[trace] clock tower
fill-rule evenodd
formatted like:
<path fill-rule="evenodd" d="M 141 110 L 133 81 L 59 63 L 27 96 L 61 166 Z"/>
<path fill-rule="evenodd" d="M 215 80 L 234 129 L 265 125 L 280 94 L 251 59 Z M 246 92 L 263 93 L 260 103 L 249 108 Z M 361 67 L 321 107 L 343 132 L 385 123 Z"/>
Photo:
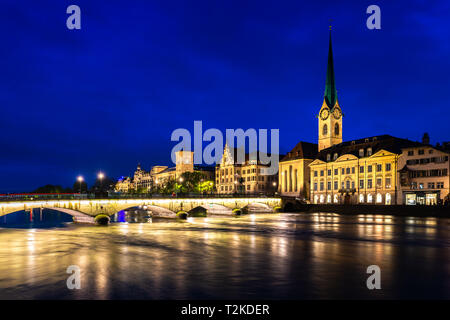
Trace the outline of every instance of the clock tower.
<path fill-rule="evenodd" d="M 328 56 L 328 61 L 326 83 L 324 96 L 324 100 L 319 113 L 318 118 L 319 139 L 318 144 L 318 151 L 332 146 L 342 142 L 342 111 L 338 103 L 337 96 L 337 92 L 335 84 L 333 60 L 331 34 L 331 25 L 330 27 L 329 49 Z"/>

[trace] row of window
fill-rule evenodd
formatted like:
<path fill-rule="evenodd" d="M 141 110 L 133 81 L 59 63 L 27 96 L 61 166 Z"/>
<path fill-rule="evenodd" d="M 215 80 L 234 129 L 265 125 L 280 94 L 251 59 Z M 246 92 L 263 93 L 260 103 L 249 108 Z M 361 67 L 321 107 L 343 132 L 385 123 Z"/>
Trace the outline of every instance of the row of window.
<path fill-rule="evenodd" d="M 444 187 L 444 182 L 428 182 L 427 184 L 427 188 L 430 189 L 443 189 Z M 411 188 L 414 189 L 423 189 L 425 188 L 425 184 L 423 183 L 412 182 L 411 184 Z"/>
<path fill-rule="evenodd" d="M 383 195 L 379 193 L 377 194 L 375 200 L 373 196 L 373 195 L 369 193 L 366 197 L 364 194 L 359 194 L 359 195 L 358 199 L 359 203 L 371 203 L 375 202 L 380 204 L 383 203 Z M 328 195 L 326 197 L 323 195 L 315 195 L 314 198 L 314 203 L 338 203 L 340 202 L 338 194 L 334 194 L 334 196 Z M 392 197 L 390 193 L 387 193 L 384 197 L 384 203 L 389 206 L 392 202 Z"/>
<path fill-rule="evenodd" d="M 348 180 L 346 181 L 342 181 L 341 186 L 342 189 L 355 189 L 355 181 L 352 181 Z M 316 181 L 313 185 L 313 191 L 318 191 L 318 185 L 320 191 L 324 191 L 324 182 L 320 182 L 319 185 Z M 390 189 L 391 187 L 391 178 L 386 176 L 385 181 L 385 189 Z M 373 180 L 371 179 L 367 179 L 367 189 L 372 189 L 373 187 Z M 381 188 L 383 187 L 381 178 L 377 178 L 376 181 L 376 186 L 377 188 Z M 363 179 L 362 178 L 359 182 L 359 189 L 364 189 L 365 187 L 365 183 Z M 328 180 L 327 185 L 327 190 L 332 190 L 332 182 Z M 334 181 L 334 190 L 338 190 L 339 189 L 339 185 L 338 181 Z"/>
<path fill-rule="evenodd" d="M 367 148 L 366 150 L 362 149 L 359 149 L 359 157 L 364 157 L 366 154 L 366 157 L 368 157 L 372 155 L 372 148 Z M 338 158 L 338 154 L 336 153 L 334 153 L 333 156 L 333 161 L 334 161 Z M 327 154 L 327 161 L 331 161 L 331 154 Z"/>
<path fill-rule="evenodd" d="M 374 165 L 368 165 L 367 168 L 367 172 L 369 173 L 373 172 L 373 167 L 375 167 L 376 172 L 381 172 L 383 167 L 382 164 L 378 164 Z M 355 167 L 347 167 L 345 168 L 341 168 L 341 174 L 355 174 Z M 390 163 L 386 163 L 385 166 L 385 171 L 390 172 L 392 167 Z M 365 167 L 360 165 L 359 169 L 359 173 L 364 173 Z M 334 171 L 334 175 L 338 175 L 339 173 L 339 169 L 335 167 Z M 327 171 L 327 175 L 330 176 L 332 175 L 332 169 L 328 169 Z M 313 173 L 314 177 L 318 177 L 319 171 L 314 171 Z M 325 170 L 321 170 L 320 172 L 320 176 L 324 176 Z"/>
<path fill-rule="evenodd" d="M 409 177 L 411 178 L 430 177 L 436 177 L 447 176 L 448 174 L 448 169 L 435 169 L 433 170 L 420 170 L 410 171 L 409 173 Z"/>
<path fill-rule="evenodd" d="M 425 154 L 425 150 L 423 149 L 419 149 L 418 152 L 419 155 L 423 155 Z M 408 152 L 408 156 L 413 156 L 415 152 L 413 151 L 415 150 L 409 150 Z M 431 154 L 433 153 L 433 150 L 431 149 L 429 149 L 428 153 Z"/>
<path fill-rule="evenodd" d="M 418 159 L 411 159 L 406 161 L 407 165 L 428 164 L 429 163 L 444 163 L 448 161 L 449 159 L 449 157 L 447 156 L 443 156 L 441 157 L 424 158 Z"/>

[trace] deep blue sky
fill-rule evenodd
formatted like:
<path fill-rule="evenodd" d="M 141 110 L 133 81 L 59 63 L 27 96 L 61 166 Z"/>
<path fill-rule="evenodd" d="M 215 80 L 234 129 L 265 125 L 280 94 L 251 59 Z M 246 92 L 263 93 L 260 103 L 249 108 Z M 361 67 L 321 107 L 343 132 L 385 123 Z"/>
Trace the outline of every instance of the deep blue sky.
<path fill-rule="evenodd" d="M 47 183 L 71 186 L 77 175 L 82 173 L 90 183 L 99 169 L 114 177 L 131 174 L 138 162 L 148 169 L 155 164 L 170 164 L 171 132 L 177 128 L 192 129 L 194 120 L 202 120 L 204 128 L 280 128 L 281 152 L 288 152 L 300 140 L 315 142 L 317 138 L 317 114 L 323 99 L 326 70 L 329 19 L 333 20 L 333 44 L 338 98 L 345 115 L 343 129 L 344 140 L 384 134 L 419 140 L 425 130 L 429 132 L 433 143 L 450 139 L 449 129 L 450 109 L 448 105 L 450 64 L 448 1 L 371 1 L 220 1 L 202 0 L 180 1 L 125 0 L 107 1 L 82 0 L 60 1 L 3 0 L 0 5 L 0 31 L 2 47 L 0 51 L 0 192 L 28 191 Z M 82 13 L 82 30 L 72 31 L 66 28 L 66 7 L 71 4 L 80 5 Z M 366 7 L 371 4 L 379 4 L 382 15 L 382 30 L 366 29 Z"/>

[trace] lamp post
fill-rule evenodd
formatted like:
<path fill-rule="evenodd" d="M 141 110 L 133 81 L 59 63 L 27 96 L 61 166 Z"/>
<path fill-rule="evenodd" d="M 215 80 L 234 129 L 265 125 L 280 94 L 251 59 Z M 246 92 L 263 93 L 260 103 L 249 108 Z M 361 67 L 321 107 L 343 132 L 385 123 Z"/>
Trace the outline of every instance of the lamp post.
<path fill-rule="evenodd" d="M 104 173 L 100 172 L 99 172 L 97 176 L 100 181 L 100 191 L 101 195 L 103 193 L 102 186 L 102 182 L 104 177 Z"/>
<path fill-rule="evenodd" d="M 84 180 L 85 179 L 81 176 L 78 176 L 77 179 L 80 184 L 80 196 L 82 192 L 82 183 Z"/>

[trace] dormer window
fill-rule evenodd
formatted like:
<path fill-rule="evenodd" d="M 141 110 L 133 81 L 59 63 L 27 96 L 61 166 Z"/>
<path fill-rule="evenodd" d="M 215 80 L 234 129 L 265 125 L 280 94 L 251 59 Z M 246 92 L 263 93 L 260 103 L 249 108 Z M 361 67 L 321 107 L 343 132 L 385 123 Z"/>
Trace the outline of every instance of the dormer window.
<path fill-rule="evenodd" d="M 371 156 L 372 154 L 372 148 L 368 148 L 367 151 L 367 156 Z"/>
<path fill-rule="evenodd" d="M 331 159 L 331 154 L 327 154 L 327 161 L 330 161 Z"/>
<path fill-rule="evenodd" d="M 364 157 L 364 149 L 359 149 L 359 157 Z"/>
<path fill-rule="evenodd" d="M 333 160 L 336 160 L 338 158 L 338 154 L 336 153 L 334 153 L 333 158 Z"/>
<path fill-rule="evenodd" d="M 355 145 L 355 141 L 351 141 L 351 145 Z"/>
<path fill-rule="evenodd" d="M 365 142 L 369 142 L 369 139 L 367 138 L 365 138 Z"/>

